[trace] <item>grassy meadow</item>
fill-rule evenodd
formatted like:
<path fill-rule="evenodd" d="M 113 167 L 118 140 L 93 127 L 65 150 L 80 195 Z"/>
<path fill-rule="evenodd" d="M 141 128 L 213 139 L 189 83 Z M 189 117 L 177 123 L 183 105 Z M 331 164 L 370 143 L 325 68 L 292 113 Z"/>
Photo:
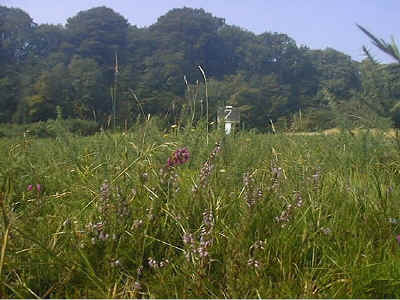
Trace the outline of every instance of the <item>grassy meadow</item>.
<path fill-rule="evenodd" d="M 168 131 L 161 130 L 152 119 L 125 132 L 116 133 L 102 132 L 84 138 L 65 133 L 54 138 L 36 138 L 29 135 L 0 139 L 0 185 L 1 217 L 0 296 L 8 298 L 296 298 L 400 298 L 400 247 L 397 238 L 400 233 L 400 149 L 398 139 L 366 131 L 355 135 L 345 132 L 332 135 L 314 135 L 310 136 L 240 132 L 228 137 L 216 129 L 207 136 L 205 128 L 172 128 Z"/>

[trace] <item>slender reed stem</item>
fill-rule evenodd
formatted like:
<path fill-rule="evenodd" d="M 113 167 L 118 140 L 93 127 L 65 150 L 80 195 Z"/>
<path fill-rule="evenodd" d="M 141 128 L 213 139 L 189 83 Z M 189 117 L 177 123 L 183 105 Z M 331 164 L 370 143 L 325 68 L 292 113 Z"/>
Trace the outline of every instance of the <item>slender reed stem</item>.
<path fill-rule="evenodd" d="M 4 200 L 4 194 L 0 192 L 0 204 L 2 211 L 3 215 L 3 219 L 5 227 L 5 229 L 2 246 L 1 248 L 0 261 L 0 280 L 2 283 L 2 274 L 4 263 L 4 259 L 8 240 L 10 225 L 8 217 L 6 211 Z M 3 290 L 3 286 L 2 285 L 1 290 Z M 4 294 L 4 291 L 2 291 L 2 294 Z"/>
<path fill-rule="evenodd" d="M 207 79 L 204 71 L 201 66 L 198 66 L 198 67 L 200 70 L 204 79 L 205 84 L 206 102 L 206 117 L 207 125 L 206 123 L 207 137 L 207 146 L 209 142 L 209 113 L 208 96 Z"/>

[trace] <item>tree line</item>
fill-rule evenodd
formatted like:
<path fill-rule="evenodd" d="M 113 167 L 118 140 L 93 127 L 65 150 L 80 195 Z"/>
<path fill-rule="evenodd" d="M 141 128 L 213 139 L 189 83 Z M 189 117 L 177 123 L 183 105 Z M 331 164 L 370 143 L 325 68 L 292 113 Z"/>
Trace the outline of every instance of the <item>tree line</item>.
<path fill-rule="evenodd" d="M 194 121 L 205 117 L 205 101 L 209 104 L 210 118 L 215 117 L 218 107 L 229 104 L 239 107 L 244 127 L 265 130 L 272 121 L 290 127 L 302 126 L 312 130 L 336 126 L 350 122 L 356 124 L 373 120 L 390 120 L 396 125 L 400 109 L 400 76 L 396 65 L 382 65 L 367 57 L 361 62 L 353 61 L 351 57 L 331 48 L 313 50 L 303 45 L 297 45 L 295 40 L 283 33 L 267 32 L 258 35 L 237 26 L 226 24 L 223 18 L 216 17 L 202 9 L 183 8 L 170 10 L 149 27 L 139 28 L 131 24 L 120 14 L 107 7 L 98 7 L 83 11 L 68 19 L 65 25 L 35 24 L 29 14 L 20 9 L 0 6 L 0 123 L 26 123 L 54 119 L 58 117 L 92 120 L 102 123 L 112 120 L 120 125 L 124 122 L 132 122 L 141 116 L 157 115 L 174 124 L 186 116 Z M 205 71 L 208 93 L 205 95 L 205 81 L 199 66 Z"/>

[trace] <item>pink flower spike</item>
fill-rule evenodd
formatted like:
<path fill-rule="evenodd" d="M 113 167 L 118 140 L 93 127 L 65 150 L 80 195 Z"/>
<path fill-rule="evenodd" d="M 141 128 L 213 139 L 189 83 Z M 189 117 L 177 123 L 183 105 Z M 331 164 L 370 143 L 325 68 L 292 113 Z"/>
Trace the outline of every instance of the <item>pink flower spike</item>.
<path fill-rule="evenodd" d="M 400 244 L 400 235 L 397 235 L 396 238 L 399 244 Z"/>
<path fill-rule="evenodd" d="M 36 184 L 36 188 L 39 193 L 41 189 L 41 185 L 40 184 Z"/>
<path fill-rule="evenodd" d="M 185 146 L 184 148 L 175 150 L 173 154 L 169 157 L 167 163 L 167 167 L 174 167 L 185 163 L 189 160 L 190 156 L 190 154 L 187 148 Z"/>
<path fill-rule="evenodd" d="M 34 190 L 33 189 L 33 185 L 31 184 L 27 186 L 27 190 L 30 191 Z"/>

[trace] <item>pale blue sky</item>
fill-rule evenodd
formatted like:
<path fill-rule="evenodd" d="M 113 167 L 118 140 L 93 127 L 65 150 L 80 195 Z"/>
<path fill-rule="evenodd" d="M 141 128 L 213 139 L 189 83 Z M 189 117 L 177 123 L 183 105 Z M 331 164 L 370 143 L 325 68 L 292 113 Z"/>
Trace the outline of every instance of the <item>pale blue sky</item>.
<path fill-rule="evenodd" d="M 134 0 L 0 0 L 0 4 L 3 5 L 22 8 L 38 23 L 65 24 L 67 18 L 76 15 L 79 11 L 102 5 L 112 8 L 123 16 L 132 24 L 140 27 L 152 25 L 158 18 L 172 8 L 180 8 L 184 6 L 204 9 L 215 16 L 225 18 L 227 24 L 237 25 L 258 34 L 266 31 L 286 33 L 296 41 L 298 45 L 304 44 L 313 49 L 323 49 L 327 47 L 332 47 L 349 55 L 358 60 L 363 59 L 362 45 L 367 45 L 381 62 L 388 62 L 393 61 L 372 46 L 367 37 L 356 27 L 355 23 L 362 25 L 379 37 L 388 41 L 392 35 L 396 41 L 400 41 L 400 0 L 247 0 L 148 0 L 142 1 Z"/>

